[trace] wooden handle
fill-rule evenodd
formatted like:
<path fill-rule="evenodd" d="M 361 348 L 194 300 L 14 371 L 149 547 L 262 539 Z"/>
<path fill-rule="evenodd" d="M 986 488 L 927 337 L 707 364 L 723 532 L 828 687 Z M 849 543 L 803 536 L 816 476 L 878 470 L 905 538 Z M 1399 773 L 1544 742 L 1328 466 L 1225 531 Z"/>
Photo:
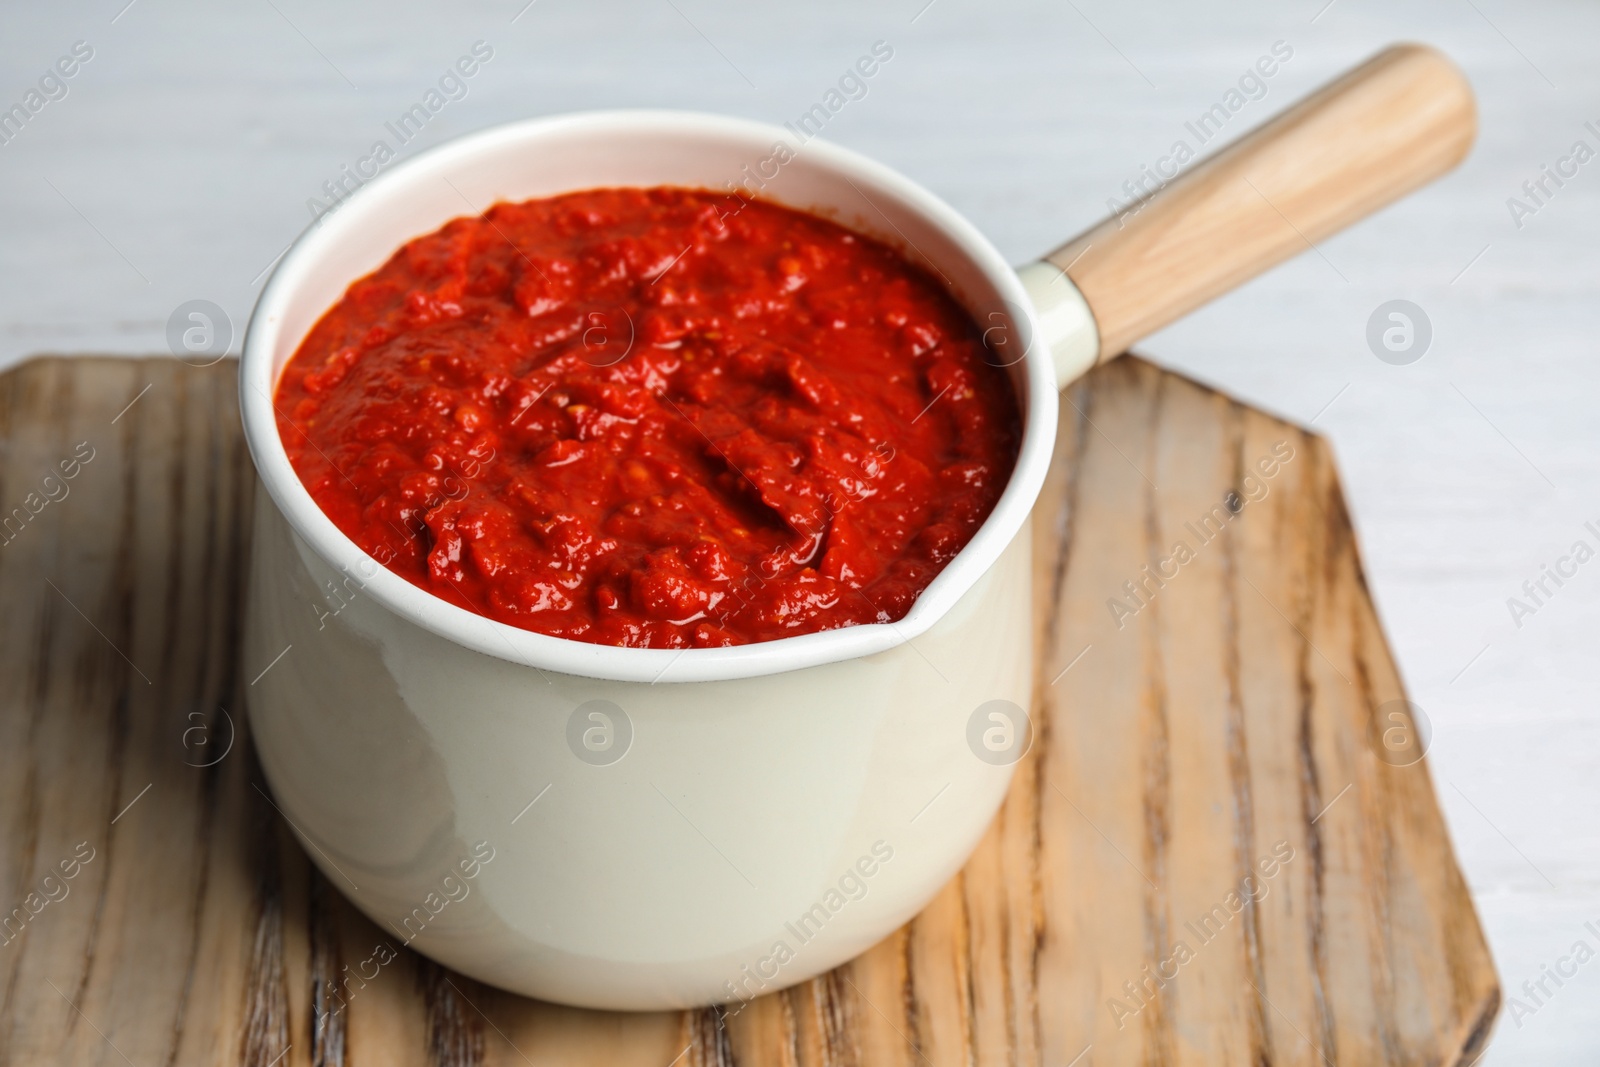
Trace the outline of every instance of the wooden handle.
<path fill-rule="evenodd" d="M 1100 363 L 1201 305 L 1451 169 L 1465 156 L 1476 134 L 1476 109 L 1470 85 L 1453 63 L 1433 48 L 1409 44 L 1388 48 L 1143 199 L 1048 255 L 1079 287 L 1098 325 Z"/>

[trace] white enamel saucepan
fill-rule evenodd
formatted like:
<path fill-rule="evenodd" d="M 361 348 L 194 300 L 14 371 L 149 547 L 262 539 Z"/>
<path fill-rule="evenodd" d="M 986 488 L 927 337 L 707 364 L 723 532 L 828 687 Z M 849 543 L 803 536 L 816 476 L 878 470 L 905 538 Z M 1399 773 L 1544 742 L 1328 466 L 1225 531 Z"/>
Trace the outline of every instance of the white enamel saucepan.
<path fill-rule="evenodd" d="M 340 995 L 357 997 L 403 943 L 482 981 L 550 1000 L 599 1008 L 651 1009 L 740 1000 L 805 979 L 855 955 L 911 917 L 965 861 L 997 807 L 1027 742 L 1033 647 L 1028 517 L 1053 452 L 1059 387 L 1179 316 L 1451 168 L 1469 149 L 1476 121 L 1470 88 L 1449 61 L 1425 47 L 1388 50 L 1175 179 L 1146 203 L 1016 272 L 969 222 L 911 180 L 852 152 L 751 121 L 673 112 L 594 112 L 516 123 L 451 141 L 368 183 L 301 237 L 271 276 L 249 326 L 240 371 L 244 430 L 260 476 L 244 661 L 252 729 L 275 799 L 328 879 L 374 919 L 384 940 L 345 974 Z M 271 400 L 279 373 L 311 327 L 354 280 L 378 268 L 404 241 L 495 204 L 602 186 L 678 185 L 725 189 L 731 181 L 780 204 L 820 213 L 890 244 L 943 277 L 1007 362 L 1025 423 L 1015 472 L 991 516 L 902 619 L 735 647 L 684 651 L 607 647 L 544 636 L 491 621 L 436 598 L 374 562 L 323 515 L 295 474 L 280 441 Z"/>

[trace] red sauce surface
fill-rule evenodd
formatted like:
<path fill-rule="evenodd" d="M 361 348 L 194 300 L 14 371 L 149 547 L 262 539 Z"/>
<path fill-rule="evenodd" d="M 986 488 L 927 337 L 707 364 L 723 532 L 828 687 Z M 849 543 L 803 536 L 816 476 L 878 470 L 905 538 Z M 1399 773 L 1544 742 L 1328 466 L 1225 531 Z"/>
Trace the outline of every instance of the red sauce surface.
<path fill-rule="evenodd" d="M 694 189 L 601 189 L 493 208 L 406 243 L 382 268 L 355 283 L 309 334 L 283 372 L 276 399 L 280 432 L 294 469 L 331 521 L 383 565 L 437 596 L 483 615 L 544 634 L 619 646 L 698 647 L 745 643 L 860 623 L 896 621 L 990 513 L 1014 465 L 1021 425 L 1012 386 L 984 348 L 978 328 L 935 280 L 885 246 L 819 218 L 763 202 Z"/>

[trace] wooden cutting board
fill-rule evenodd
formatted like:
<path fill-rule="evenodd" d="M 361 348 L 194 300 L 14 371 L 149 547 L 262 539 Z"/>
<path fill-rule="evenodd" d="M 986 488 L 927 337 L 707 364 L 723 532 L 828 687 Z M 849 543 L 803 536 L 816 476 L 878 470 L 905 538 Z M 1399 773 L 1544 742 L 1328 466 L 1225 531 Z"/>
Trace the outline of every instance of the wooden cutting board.
<path fill-rule="evenodd" d="M 616 1016 L 537 1003 L 477 984 L 404 950 L 332 1015 L 329 986 L 390 939 L 317 874 L 269 801 L 248 738 L 237 648 L 253 474 L 238 431 L 233 364 L 195 370 L 172 360 L 40 359 L 0 377 L 0 910 L 0 1063 L 106 1065 L 857 1065 L 1206 1063 L 1448 1064 L 1472 1062 L 1486 1043 L 1501 999 L 1496 976 L 1432 792 L 1421 723 L 1406 717 L 1399 678 L 1376 618 L 1326 442 L 1133 358 L 1102 367 L 1066 394 L 1054 468 L 1037 510 L 1038 736 L 996 821 L 970 862 L 917 919 L 844 968 L 734 1010 Z"/>

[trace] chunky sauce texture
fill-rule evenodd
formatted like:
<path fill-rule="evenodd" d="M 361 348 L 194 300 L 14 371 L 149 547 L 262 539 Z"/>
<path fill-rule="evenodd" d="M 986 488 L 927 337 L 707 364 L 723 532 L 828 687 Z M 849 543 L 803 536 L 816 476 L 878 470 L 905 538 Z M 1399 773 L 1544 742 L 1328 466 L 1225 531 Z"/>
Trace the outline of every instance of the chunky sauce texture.
<path fill-rule="evenodd" d="M 381 269 L 357 281 L 311 331 L 282 373 L 276 400 L 280 433 L 297 474 L 329 518 L 378 562 L 439 597 L 490 618 L 549 635 L 618 646 L 677 648 L 739 644 L 900 617 L 991 512 L 1014 466 L 1021 425 L 1014 391 L 973 321 L 934 279 L 886 246 L 822 219 L 759 200 L 675 187 L 599 189 L 493 208 L 406 243 Z"/>

